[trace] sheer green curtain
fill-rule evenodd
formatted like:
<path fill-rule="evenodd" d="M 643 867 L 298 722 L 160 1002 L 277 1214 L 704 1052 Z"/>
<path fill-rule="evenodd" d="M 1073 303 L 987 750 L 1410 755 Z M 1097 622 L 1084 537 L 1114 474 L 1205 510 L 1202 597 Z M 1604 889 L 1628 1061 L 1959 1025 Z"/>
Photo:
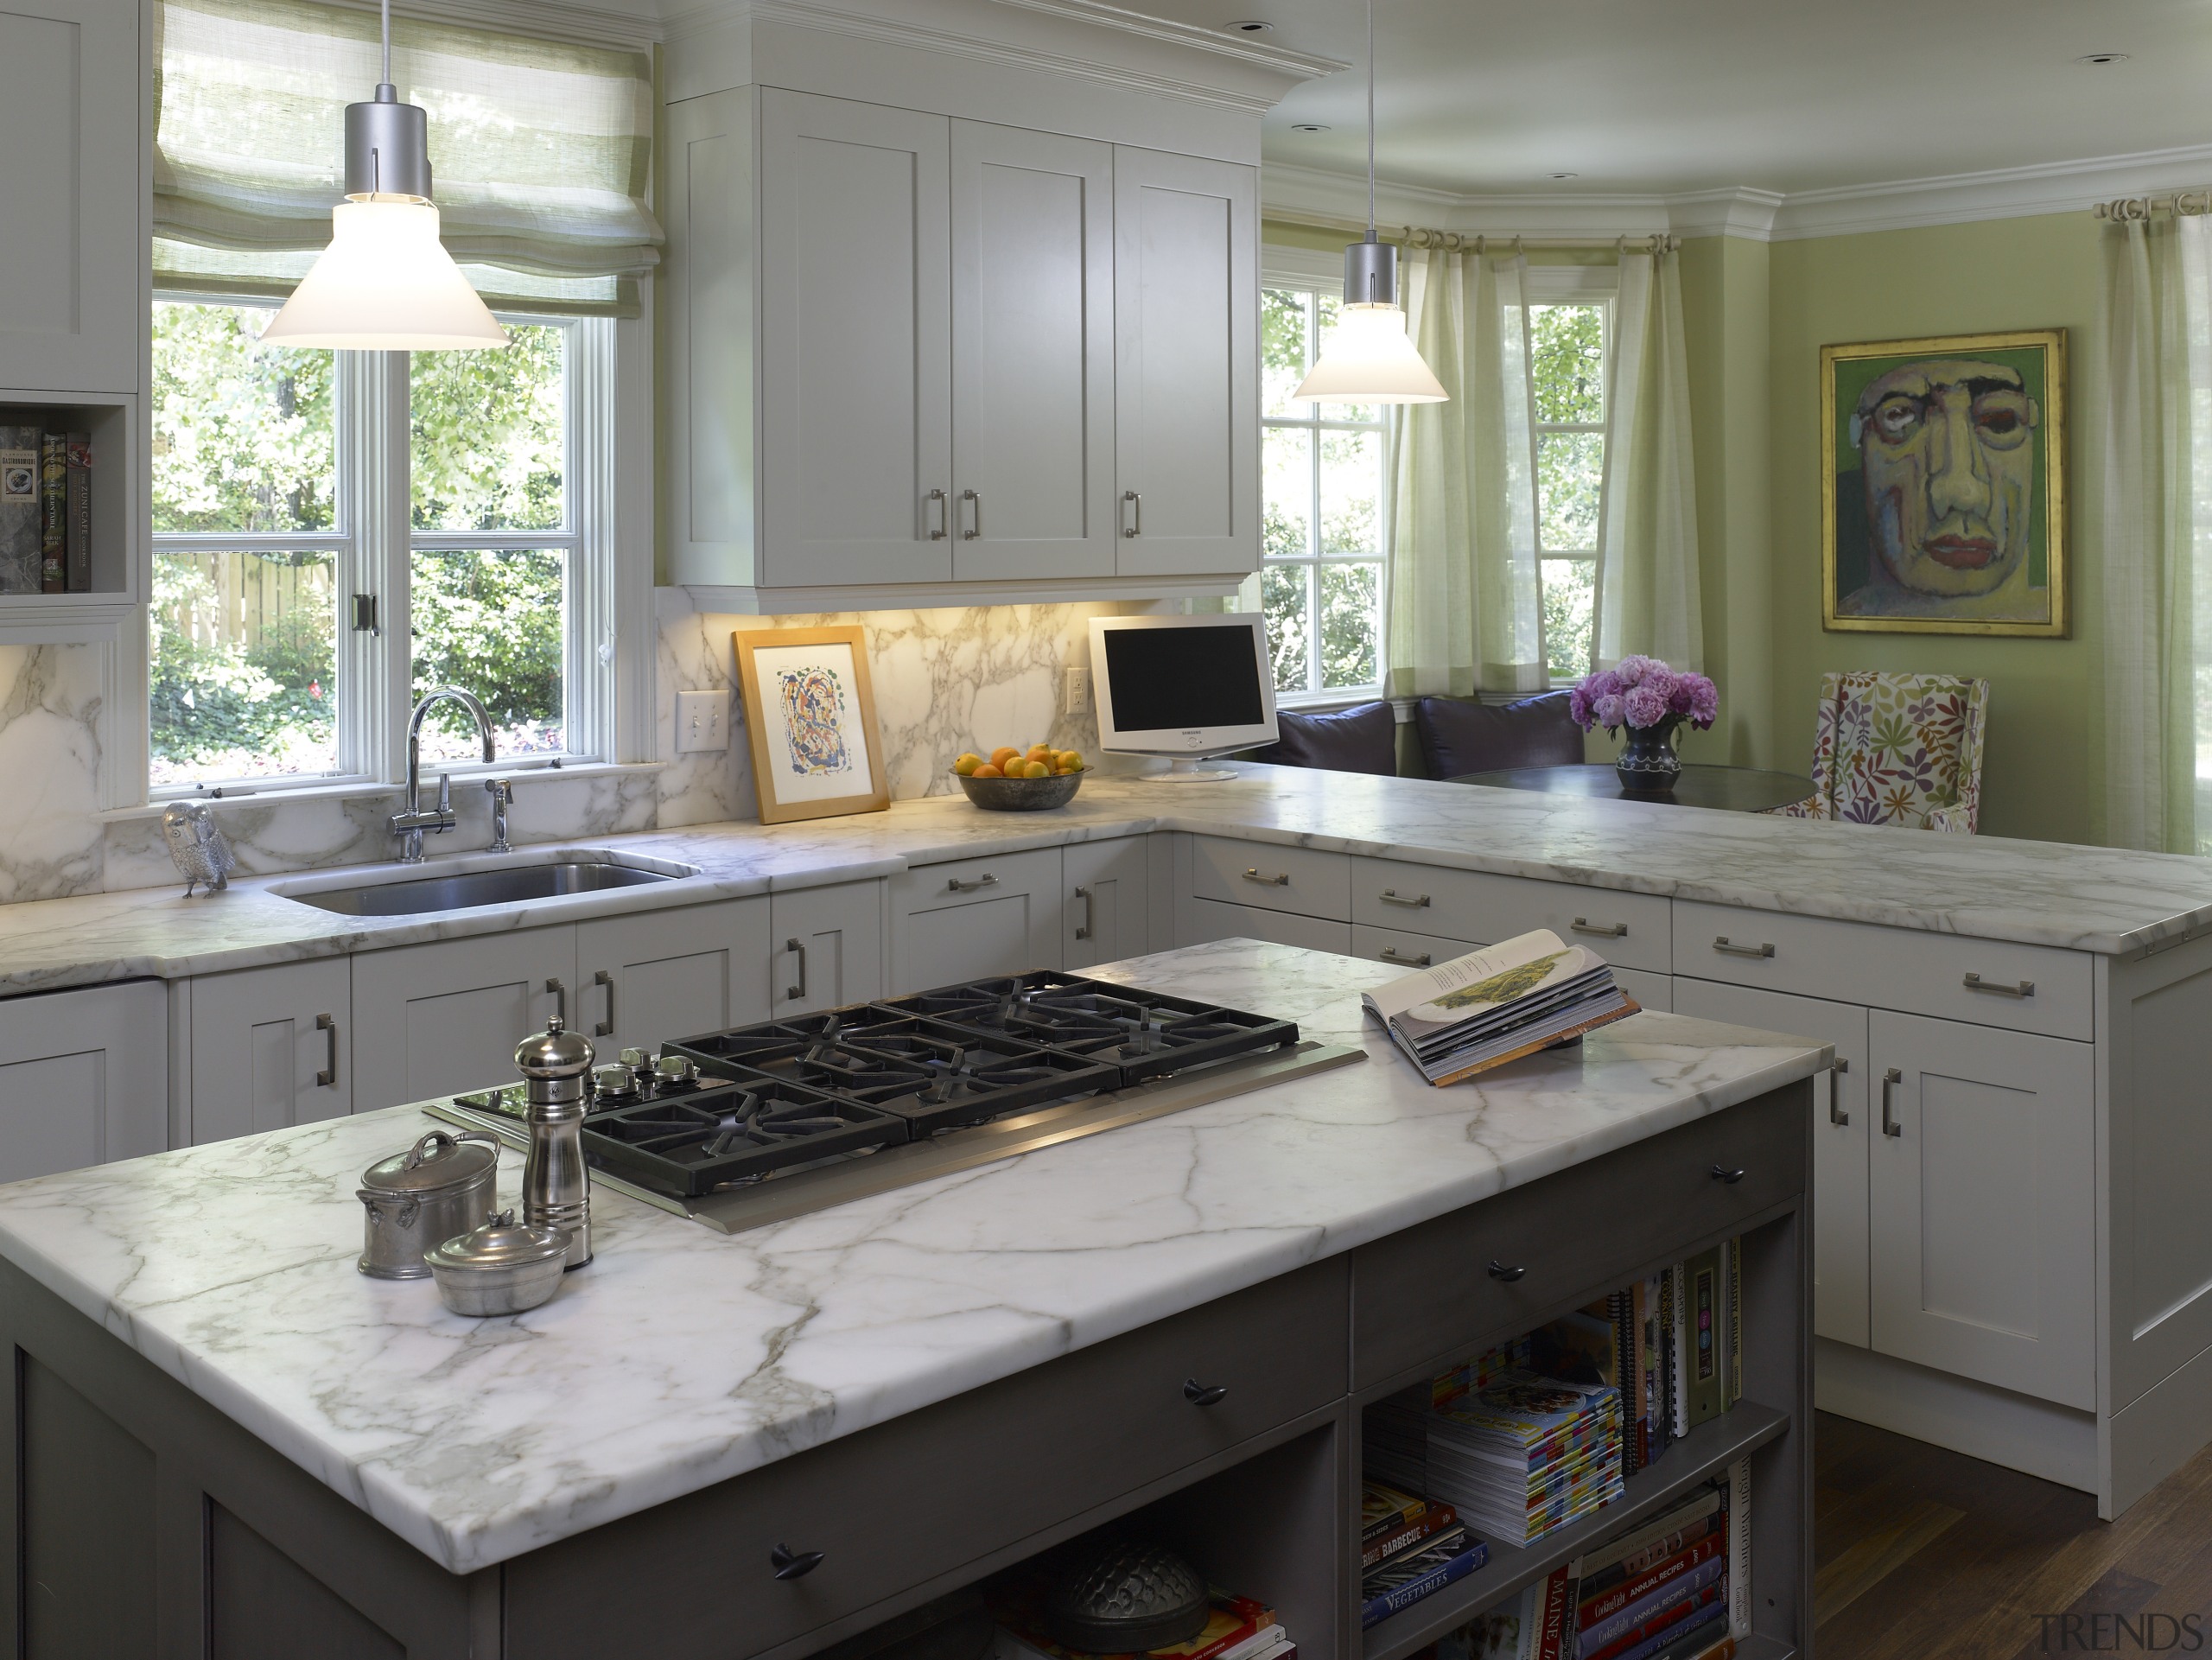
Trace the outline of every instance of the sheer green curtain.
<path fill-rule="evenodd" d="M 1541 633 L 1522 258 L 1431 246 L 1407 251 L 1408 324 L 1423 357 L 1451 397 L 1444 404 L 1399 406 L 1393 421 L 1393 480 L 1389 568 L 1388 693 L 1395 697 L 1537 690 L 1547 684 Z"/>
<path fill-rule="evenodd" d="M 1677 667 L 1703 667 L 1693 450 L 1679 257 L 1669 248 L 1659 252 L 1628 251 L 1621 255 L 1610 359 L 1606 473 L 1601 505 L 1596 609 L 1597 659 L 1606 667 L 1635 652 L 1657 657 Z"/>
<path fill-rule="evenodd" d="M 650 60 L 641 52 L 554 41 L 411 19 L 394 18 L 392 79 L 402 99 L 426 108 L 435 194 L 445 245 L 488 302 L 505 309 L 634 315 L 636 279 L 656 265 L 663 233 L 648 206 L 655 102 Z M 381 74 L 377 13 L 305 0 L 158 0 L 153 260 L 157 287 L 193 291 L 286 296 L 330 238 L 330 208 L 342 196 L 344 105 L 369 99 Z"/>
<path fill-rule="evenodd" d="M 2117 845 L 2189 853 L 2203 851 L 2212 824 L 2200 778 L 2199 748 L 2212 736 L 2212 221 L 2193 216 L 2118 224 L 2106 232 L 2101 319 L 2110 374 L 2104 520 L 2106 632 L 2106 841 Z"/>

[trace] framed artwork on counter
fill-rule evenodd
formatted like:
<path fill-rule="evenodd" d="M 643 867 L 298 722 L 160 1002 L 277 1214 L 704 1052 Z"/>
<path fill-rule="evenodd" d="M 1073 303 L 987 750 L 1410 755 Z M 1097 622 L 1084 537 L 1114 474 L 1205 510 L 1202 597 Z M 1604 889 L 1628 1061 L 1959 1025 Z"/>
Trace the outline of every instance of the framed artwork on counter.
<path fill-rule="evenodd" d="M 732 639 L 762 824 L 888 810 L 888 797 L 863 629 L 855 626 L 737 631 Z"/>
<path fill-rule="evenodd" d="M 2066 526 L 2067 351 L 2063 328 L 1824 346 L 1821 350 L 1822 626 L 1831 631 L 2064 638 L 2069 633 Z"/>

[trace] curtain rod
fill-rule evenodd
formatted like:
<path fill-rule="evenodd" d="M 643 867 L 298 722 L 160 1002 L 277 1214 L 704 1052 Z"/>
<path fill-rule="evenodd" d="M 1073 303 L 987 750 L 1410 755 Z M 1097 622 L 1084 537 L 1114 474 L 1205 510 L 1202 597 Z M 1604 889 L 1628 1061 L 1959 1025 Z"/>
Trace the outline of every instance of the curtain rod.
<path fill-rule="evenodd" d="M 2116 222 L 2145 221 L 2160 211 L 2181 216 L 2196 216 L 2212 213 L 2212 190 L 2199 189 L 2159 197 L 2142 196 L 2120 198 L 2096 203 L 2092 210 L 2094 218 Z"/>
<path fill-rule="evenodd" d="M 1507 232 L 1459 232 L 1408 226 L 1377 232 L 1382 240 L 1401 242 L 1416 248 L 1435 247 L 1478 250 L 1488 245 L 1550 249 L 1607 248 L 1655 252 L 1678 251 L 1682 239 L 1666 232 L 1611 237 L 1583 237 Z M 1262 219 L 1313 229 L 1365 232 L 1366 222 L 1297 211 L 1268 212 L 1263 209 Z"/>

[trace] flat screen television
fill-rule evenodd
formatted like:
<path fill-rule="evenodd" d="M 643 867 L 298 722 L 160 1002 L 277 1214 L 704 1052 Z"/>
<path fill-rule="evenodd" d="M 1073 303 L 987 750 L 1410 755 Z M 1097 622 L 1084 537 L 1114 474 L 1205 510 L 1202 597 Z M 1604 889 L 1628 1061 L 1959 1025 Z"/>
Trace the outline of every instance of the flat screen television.
<path fill-rule="evenodd" d="M 1223 779 L 1235 774 L 1198 768 L 1198 760 L 1274 742 L 1278 733 L 1263 618 L 1259 613 L 1227 614 L 1094 617 L 1090 626 L 1102 750 L 1112 753 L 1172 758 L 1165 779 Z"/>

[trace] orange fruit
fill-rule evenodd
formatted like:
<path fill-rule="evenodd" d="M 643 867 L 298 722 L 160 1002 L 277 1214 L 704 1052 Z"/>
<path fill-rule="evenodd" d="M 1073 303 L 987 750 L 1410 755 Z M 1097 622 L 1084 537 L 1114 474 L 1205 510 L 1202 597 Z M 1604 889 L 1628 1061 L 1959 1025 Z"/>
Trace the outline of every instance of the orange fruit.
<path fill-rule="evenodd" d="M 989 759 L 989 765 L 1003 769 L 1008 760 L 1020 758 L 1022 752 L 1012 747 L 1000 747 L 993 751 Z"/>
<path fill-rule="evenodd" d="M 961 754 L 954 764 L 954 770 L 957 774 L 964 776 L 973 775 L 977 767 L 986 764 L 979 755 L 970 752 Z"/>
<path fill-rule="evenodd" d="M 1006 775 L 998 766 L 987 762 L 978 765 L 968 776 L 978 778 L 1000 778 Z"/>

